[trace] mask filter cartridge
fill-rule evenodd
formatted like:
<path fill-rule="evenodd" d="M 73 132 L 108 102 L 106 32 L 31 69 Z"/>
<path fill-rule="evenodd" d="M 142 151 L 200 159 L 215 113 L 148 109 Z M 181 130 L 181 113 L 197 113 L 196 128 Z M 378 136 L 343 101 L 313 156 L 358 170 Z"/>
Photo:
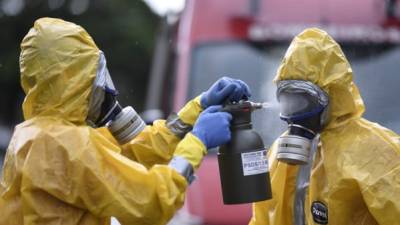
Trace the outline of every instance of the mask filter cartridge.
<path fill-rule="evenodd" d="M 312 140 L 316 133 L 306 128 L 296 124 L 290 124 L 288 134 L 283 136 L 278 139 L 278 144 L 277 159 L 290 164 L 294 164 L 298 165 L 307 164 L 309 159 L 310 151 Z"/>
<path fill-rule="evenodd" d="M 120 144 L 124 144 L 128 142 L 138 135 L 146 126 L 144 122 L 134 109 L 130 106 L 124 108 L 110 121 L 106 125 L 112 134 Z"/>

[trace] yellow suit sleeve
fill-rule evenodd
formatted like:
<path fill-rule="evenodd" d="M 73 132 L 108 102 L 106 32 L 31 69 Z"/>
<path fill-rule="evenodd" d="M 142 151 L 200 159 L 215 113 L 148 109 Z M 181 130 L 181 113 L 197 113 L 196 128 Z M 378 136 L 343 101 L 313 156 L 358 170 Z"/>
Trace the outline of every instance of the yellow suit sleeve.
<path fill-rule="evenodd" d="M 174 134 L 167 128 L 164 120 L 156 120 L 152 126 L 148 126 L 135 138 L 128 143 L 122 146 L 122 150 L 121 154 L 131 159 L 140 163 L 148 168 L 149 168 L 156 164 L 165 164 L 169 162 L 175 150 L 177 145 L 181 139 Z"/>
<path fill-rule="evenodd" d="M 165 164 L 170 161 L 180 139 L 167 128 L 165 120 L 156 120 L 152 126 L 147 126 L 138 136 L 128 143 L 122 146 L 122 154 L 127 157 L 142 164 L 148 168 L 156 164 Z M 181 120 L 186 123 L 192 125 L 194 124 L 202 110 L 200 103 L 200 95 L 186 104 L 178 114 Z M 110 136 L 110 134 L 106 134 L 106 136 Z M 106 131 L 101 131 L 106 133 Z"/>
<path fill-rule="evenodd" d="M 207 150 L 205 145 L 195 136 L 191 133 L 187 133 L 185 137 L 179 144 L 174 154 L 175 156 L 179 156 L 185 158 L 192 166 L 195 171 L 198 169 L 203 158 L 207 153 Z"/>
<path fill-rule="evenodd" d="M 362 158 L 357 156 L 357 160 L 361 161 L 361 159 L 368 162 L 364 167 L 356 166 L 363 169 L 355 169 L 351 170 L 358 183 L 363 198 L 368 209 L 378 223 L 380 225 L 400 225 L 398 215 L 400 215 L 400 197 L 399 193 L 400 187 L 400 142 L 391 142 L 395 140 L 397 135 L 393 133 L 382 133 L 380 138 L 374 138 L 374 142 L 370 141 L 369 149 L 363 149 L 362 154 L 369 154 L 370 156 Z M 364 177 L 365 171 L 369 171 L 368 176 Z M 375 151 L 379 148 L 379 153 L 369 153 Z M 357 165 L 355 162 L 353 165 Z M 360 163 L 359 165 L 364 165 Z"/>
<path fill-rule="evenodd" d="M 189 124 L 193 126 L 195 123 L 199 115 L 202 111 L 203 110 L 200 101 L 201 95 L 197 96 L 197 97 L 190 101 L 179 111 L 178 115 L 179 117 L 184 123 Z"/>
<path fill-rule="evenodd" d="M 38 202 L 57 199 L 80 208 L 86 209 L 99 218 L 114 216 L 123 224 L 161 225 L 166 223 L 182 205 L 184 201 L 184 195 L 187 185 L 185 178 L 166 165 L 157 165 L 148 170 L 143 166 L 119 154 L 119 147 L 108 141 L 96 130 L 89 128 L 64 130 L 56 136 L 48 134 L 35 141 L 31 146 L 30 155 L 24 165 L 22 188 L 25 192 L 24 199 L 27 211 L 32 210 L 39 207 Z M 39 191 L 53 197 L 51 198 L 36 199 L 40 198 Z"/>
<path fill-rule="evenodd" d="M 400 213 L 400 198 L 398 194 L 400 187 L 400 166 L 389 173 L 385 176 L 380 178 L 373 184 L 362 190 L 362 194 L 368 208 L 372 215 L 379 225 L 399 225 L 400 223 L 398 216 Z"/>

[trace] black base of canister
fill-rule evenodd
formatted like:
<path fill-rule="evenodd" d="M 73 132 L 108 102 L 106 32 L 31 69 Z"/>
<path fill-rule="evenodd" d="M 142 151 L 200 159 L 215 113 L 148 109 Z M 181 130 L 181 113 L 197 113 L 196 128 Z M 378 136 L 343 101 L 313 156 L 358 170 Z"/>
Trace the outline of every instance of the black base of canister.
<path fill-rule="evenodd" d="M 270 181 L 269 172 L 251 175 L 244 175 L 242 158 L 242 154 L 238 153 L 234 154 L 224 154 L 218 153 L 218 160 L 223 197 L 224 204 L 236 204 L 249 203 L 261 201 L 271 199 L 272 197 Z"/>

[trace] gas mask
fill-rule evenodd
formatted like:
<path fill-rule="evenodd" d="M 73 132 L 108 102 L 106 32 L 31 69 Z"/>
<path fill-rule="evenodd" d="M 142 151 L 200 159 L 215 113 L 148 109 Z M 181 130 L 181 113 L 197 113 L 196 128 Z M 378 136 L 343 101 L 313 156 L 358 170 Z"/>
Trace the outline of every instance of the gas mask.
<path fill-rule="evenodd" d="M 106 126 L 120 144 L 125 144 L 138 135 L 145 127 L 145 123 L 133 108 L 130 106 L 124 108 L 118 103 L 117 98 L 118 92 L 115 88 L 107 68 L 106 65 L 106 60 L 103 52 L 100 52 L 99 63 L 95 80 L 92 88 L 92 92 L 89 104 L 89 108 L 87 118 L 86 120 L 89 125 L 93 127 L 99 127 Z"/>
<path fill-rule="evenodd" d="M 299 165 L 308 163 L 313 139 L 323 128 L 327 124 L 329 107 L 329 99 L 327 93 L 322 90 L 321 88 L 309 81 L 295 80 L 284 80 L 278 82 L 277 94 L 277 98 L 280 104 L 281 108 L 280 118 L 288 123 L 288 129 L 287 133 L 279 138 L 278 143 L 277 160 L 292 164 Z"/>

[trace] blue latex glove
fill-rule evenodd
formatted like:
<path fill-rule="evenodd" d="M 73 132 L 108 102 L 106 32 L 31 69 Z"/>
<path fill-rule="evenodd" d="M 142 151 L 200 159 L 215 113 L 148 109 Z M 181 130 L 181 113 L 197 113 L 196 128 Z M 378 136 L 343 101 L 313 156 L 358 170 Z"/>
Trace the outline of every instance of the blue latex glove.
<path fill-rule="evenodd" d="M 240 80 L 227 77 L 222 77 L 211 86 L 207 91 L 202 94 L 200 101 L 203 108 L 204 109 L 212 105 L 218 105 L 222 104 L 227 100 L 234 101 L 238 101 L 242 99 L 248 99 L 251 95 L 250 89 L 246 83 Z"/>
<path fill-rule="evenodd" d="M 192 134 L 199 138 L 202 142 L 208 149 L 216 147 L 226 143 L 231 140 L 230 122 L 232 118 L 232 115 L 226 112 L 222 112 L 218 111 L 223 107 L 220 104 L 215 106 L 211 106 L 201 113 L 194 126 L 192 132 Z"/>

